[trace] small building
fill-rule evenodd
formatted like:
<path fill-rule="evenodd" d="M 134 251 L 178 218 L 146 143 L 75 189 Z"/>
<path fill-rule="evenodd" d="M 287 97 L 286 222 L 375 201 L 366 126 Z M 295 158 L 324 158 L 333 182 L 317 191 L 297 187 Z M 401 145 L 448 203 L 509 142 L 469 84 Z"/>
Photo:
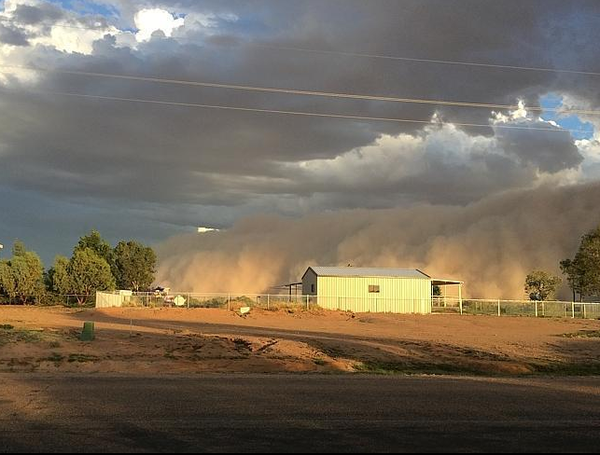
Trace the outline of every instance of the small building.
<path fill-rule="evenodd" d="M 303 295 L 315 296 L 317 305 L 326 309 L 359 312 L 381 312 L 427 314 L 432 312 L 432 289 L 434 285 L 443 285 L 452 284 L 459 285 L 459 296 L 462 282 L 454 280 L 437 280 L 417 269 L 391 268 L 331 267 L 322 267 L 312 266 L 307 269 L 302 278 Z"/>

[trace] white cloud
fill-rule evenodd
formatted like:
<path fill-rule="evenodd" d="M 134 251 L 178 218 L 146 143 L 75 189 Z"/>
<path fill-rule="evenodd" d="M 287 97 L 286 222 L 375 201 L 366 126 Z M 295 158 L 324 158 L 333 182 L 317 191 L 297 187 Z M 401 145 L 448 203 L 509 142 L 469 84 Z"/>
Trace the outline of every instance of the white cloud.
<path fill-rule="evenodd" d="M 528 112 L 525 105 L 524 101 L 519 100 L 517 109 L 510 111 L 508 115 L 504 114 L 500 112 L 492 112 L 492 123 L 499 124 L 508 123 L 521 120 L 528 120 Z"/>
<path fill-rule="evenodd" d="M 334 158 L 306 160 L 298 163 L 282 164 L 282 174 L 290 176 L 287 182 L 268 181 L 269 186 L 281 186 L 281 190 L 301 193 L 310 187 L 312 195 L 321 193 L 338 201 L 342 198 L 352 198 L 359 194 L 370 194 L 384 205 L 390 205 L 402 195 L 418 200 L 429 200 L 434 193 L 437 200 L 445 200 L 444 194 L 454 202 L 462 203 L 480 198 L 488 194 L 513 188 L 533 188 L 543 184 L 561 185 L 582 181 L 581 168 L 564 164 L 564 155 L 570 158 L 575 148 L 568 137 L 562 138 L 553 148 L 548 145 L 549 138 L 534 132 L 531 138 L 525 138 L 529 147 L 537 150 L 531 154 L 528 147 L 525 156 L 510 138 L 511 131 L 500 136 L 471 135 L 451 124 L 427 126 L 420 134 L 381 135 L 373 144 L 353 149 Z M 524 107 L 520 108 L 515 118 L 522 122 Z M 521 137 L 528 133 L 519 131 Z M 552 167 L 547 164 L 557 162 Z"/>
<path fill-rule="evenodd" d="M 591 139 L 587 139 L 577 140 L 575 143 L 578 148 L 583 155 L 587 158 L 592 160 L 600 162 L 600 138 L 597 136 Z"/>
<path fill-rule="evenodd" d="M 109 27 L 108 29 L 90 30 L 84 30 L 75 28 L 71 28 L 59 26 L 54 26 L 51 30 L 50 35 L 37 38 L 31 40 L 32 44 L 39 44 L 48 45 L 53 47 L 60 51 L 68 53 L 79 53 L 89 55 L 93 52 L 93 43 L 97 40 L 102 39 L 105 35 L 110 34 L 114 35 L 120 33 L 115 27 Z"/>
<path fill-rule="evenodd" d="M 208 28 L 212 28 L 217 26 L 218 18 L 213 14 L 191 13 L 185 17 L 185 26 L 192 28 L 199 24 L 201 27 Z"/>
<path fill-rule="evenodd" d="M 213 29 L 218 27 L 220 21 L 232 23 L 236 22 L 240 19 L 237 15 L 230 13 L 223 13 L 219 14 L 209 13 L 202 13 L 192 12 L 185 16 L 185 25 L 186 29 L 193 29 L 199 27 L 205 29 Z"/>
<path fill-rule="evenodd" d="M 383 180 L 395 181 L 405 177 L 411 173 L 419 172 L 419 164 L 425 152 L 424 139 L 406 134 L 401 134 L 397 136 L 384 135 L 371 145 L 355 149 L 331 159 L 320 159 L 304 161 L 292 166 L 296 167 L 314 182 L 330 182 L 334 181 L 351 186 L 369 185 L 374 180 L 380 184 Z"/>
<path fill-rule="evenodd" d="M 157 31 L 162 31 L 166 37 L 170 37 L 175 29 L 184 26 L 185 21 L 184 18 L 175 18 L 172 14 L 165 10 L 157 8 L 152 9 L 141 9 L 134 17 L 135 24 L 139 31 L 137 33 L 135 38 L 139 41 L 145 41 L 149 40 L 152 34 Z"/>
<path fill-rule="evenodd" d="M 4 11 L 0 11 L 0 17 L 26 33 L 31 46 L 39 45 L 53 48 L 59 51 L 67 53 L 77 53 L 89 55 L 93 52 L 93 43 L 107 35 L 117 36 L 125 32 L 101 22 L 88 20 L 67 11 L 59 10 L 64 16 L 60 19 L 44 17 L 42 7 L 48 7 L 48 3 L 37 0 L 7 0 L 4 5 Z M 0 43 L 0 62 L 15 63 L 31 52 L 31 48 L 14 46 Z M 40 19 L 30 22 L 20 20 L 17 9 L 21 6 L 30 7 L 35 11 L 39 11 Z M 25 79 L 31 78 L 16 72 L 16 75 Z"/>
<path fill-rule="evenodd" d="M 4 3 L 4 9 L 5 13 L 11 13 L 15 11 L 19 5 L 24 5 L 35 6 L 40 4 L 42 2 L 39 0 L 5 0 Z"/>

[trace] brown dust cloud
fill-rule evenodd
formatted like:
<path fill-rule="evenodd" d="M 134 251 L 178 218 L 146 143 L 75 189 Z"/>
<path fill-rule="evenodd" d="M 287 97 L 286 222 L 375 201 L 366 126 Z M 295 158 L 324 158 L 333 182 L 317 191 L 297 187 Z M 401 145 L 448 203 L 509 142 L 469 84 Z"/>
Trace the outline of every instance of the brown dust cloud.
<path fill-rule="evenodd" d="M 560 274 L 559 261 L 573 255 L 578 246 L 581 235 L 600 224 L 600 182 L 561 187 L 542 187 L 531 190 L 510 192 L 488 198 L 467 206 L 420 205 L 411 207 L 380 210 L 351 210 L 311 214 L 300 218 L 266 215 L 242 219 L 228 230 L 204 234 L 187 234 L 174 237 L 158 245 L 159 265 L 157 281 L 176 290 L 198 292 L 260 293 L 275 285 L 298 281 L 308 265 L 339 265 L 418 268 L 436 278 L 459 279 L 465 281 L 465 295 L 482 298 L 524 298 L 523 283 L 527 273 L 537 268 Z M 567 288 L 562 288 L 562 296 L 568 296 Z"/>

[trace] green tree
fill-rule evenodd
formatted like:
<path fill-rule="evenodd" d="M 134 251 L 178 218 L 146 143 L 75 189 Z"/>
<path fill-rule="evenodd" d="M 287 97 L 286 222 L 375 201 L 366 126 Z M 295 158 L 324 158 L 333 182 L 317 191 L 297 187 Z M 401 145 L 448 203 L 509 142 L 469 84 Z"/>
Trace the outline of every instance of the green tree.
<path fill-rule="evenodd" d="M 543 301 L 555 299 L 557 290 L 562 281 L 558 276 L 551 275 L 544 271 L 536 270 L 527 275 L 525 282 L 525 291 L 531 300 L 536 300 Z"/>
<path fill-rule="evenodd" d="M 110 267 L 106 260 L 98 255 L 95 251 L 89 248 L 76 249 L 67 267 L 68 277 L 67 281 L 70 285 L 70 293 L 78 295 L 77 300 L 80 305 L 84 304 L 89 298 L 93 294 L 97 291 L 107 291 L 114 290 L 116 286 L 115 280 Z"/>
<path fill-rule="evenodd" d="M 153 249 L 135 241 L 121 242 L 115 247 L 114 254 L 114 269 L 117 280 L 117 284 L 120 289 L 126 289 L 136 291 L 148 289 L 155 279 L 156 267 L 156 255 Z"/>
<path fill-rule="evenodd" d="M 573 292 L 573 298 L 576 299 L 576 295 L 579 294 L 579 301 L 591 296 L 600 296 L 600 227 L 589 232 L 583 236 L 578 250 L 573 259 L 566 259 L 560 263 L 563 273 L 567 275 L 567 281 Z"/>
<path fill-rule="evenodd" d="M 25 246 L 23 242 L 19 240 L 16 240 L 13 245 L 12 251 L 13 257 L 23 256 L 26 252 L 27 251 Z"/>
<path fill-rule="evenodd" d="M 69 268 L 69 259 L 63 256 L 56 256 L 53 267 L 48 272 L 48 283 L 47 283 L 49 290 L 60 295 L 65 295 L 71 293 L 73 286 L 71 280 Z"/>
<path fill-rule="evenodd" d="M 583 276 L 582 269 L 581 271 L 580 263 L 577 259 L 577 254 L 574 260 L 566 259 L 560 262 L 560 266 L 562 271 L 567 277 L 567 282 L 569 286 L 572 291 L 572 297 L 573 301 L 577 300 L 577 295 L 579 295 L 581 300 L 584 293 Z"/>
<path fill-rule="evenodd" d="M 81 237 L 74 249 L 74 253 L 81 250 L 90 249 L 96 253 L 100 257 L 104 259 L 112 269 L 114 262 L 114 253 L 111 245 L 106 240 L 105 241 L 97 230 L 92 230 L 89 234 Z"/>
<path fill-rule="evenodd" d="M 2 260 L 0 263 L 0 294 L 12 301 L 16 298 L 16 288 L 13 274 L 10 265 L 10 261 L 6 260 Z"/>
<path fill-rule="evenodd" d="M 37 253 L 26 251 L 23 256 L 16 256 L 11 261 L 11 268 L 13 272 L 16 287 L 17 299 L 23 303 L 32 302 L 39 302 L 44 292 L 43 274 L 44 270 L 43 264 Z"/>
<path fill-rule="evenodd" d="M 42 262 L 38 255 L 33 252 L 27 251 L 23 243 L 17 240 L 14 245 L 13 250 L 14 256 L 9 260 L 0 261 L 0 292 L 7 297 L 11 301 L 16 301 L 20 303 L 39 302 L 44 294 L 43 274 L 44 270 Z"/>

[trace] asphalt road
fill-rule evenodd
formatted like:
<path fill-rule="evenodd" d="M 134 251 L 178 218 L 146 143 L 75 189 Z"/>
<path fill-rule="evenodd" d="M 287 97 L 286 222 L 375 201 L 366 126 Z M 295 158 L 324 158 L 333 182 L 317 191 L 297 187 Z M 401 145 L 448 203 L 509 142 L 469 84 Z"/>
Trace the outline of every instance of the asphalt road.
<path fill-rule="evenodd" d="M 491 379 L 349 375 L 217 375 L 147 377 L 141 376 L 46 375 L 0 375 L 0 452 L 50 452 L 150 452 L 364 452 L 387 451 L 399 452 L 430 451 L 562 452 L 585 451 L 596 452 L 600 447 L 600 378 L 542 379 Z"/>

